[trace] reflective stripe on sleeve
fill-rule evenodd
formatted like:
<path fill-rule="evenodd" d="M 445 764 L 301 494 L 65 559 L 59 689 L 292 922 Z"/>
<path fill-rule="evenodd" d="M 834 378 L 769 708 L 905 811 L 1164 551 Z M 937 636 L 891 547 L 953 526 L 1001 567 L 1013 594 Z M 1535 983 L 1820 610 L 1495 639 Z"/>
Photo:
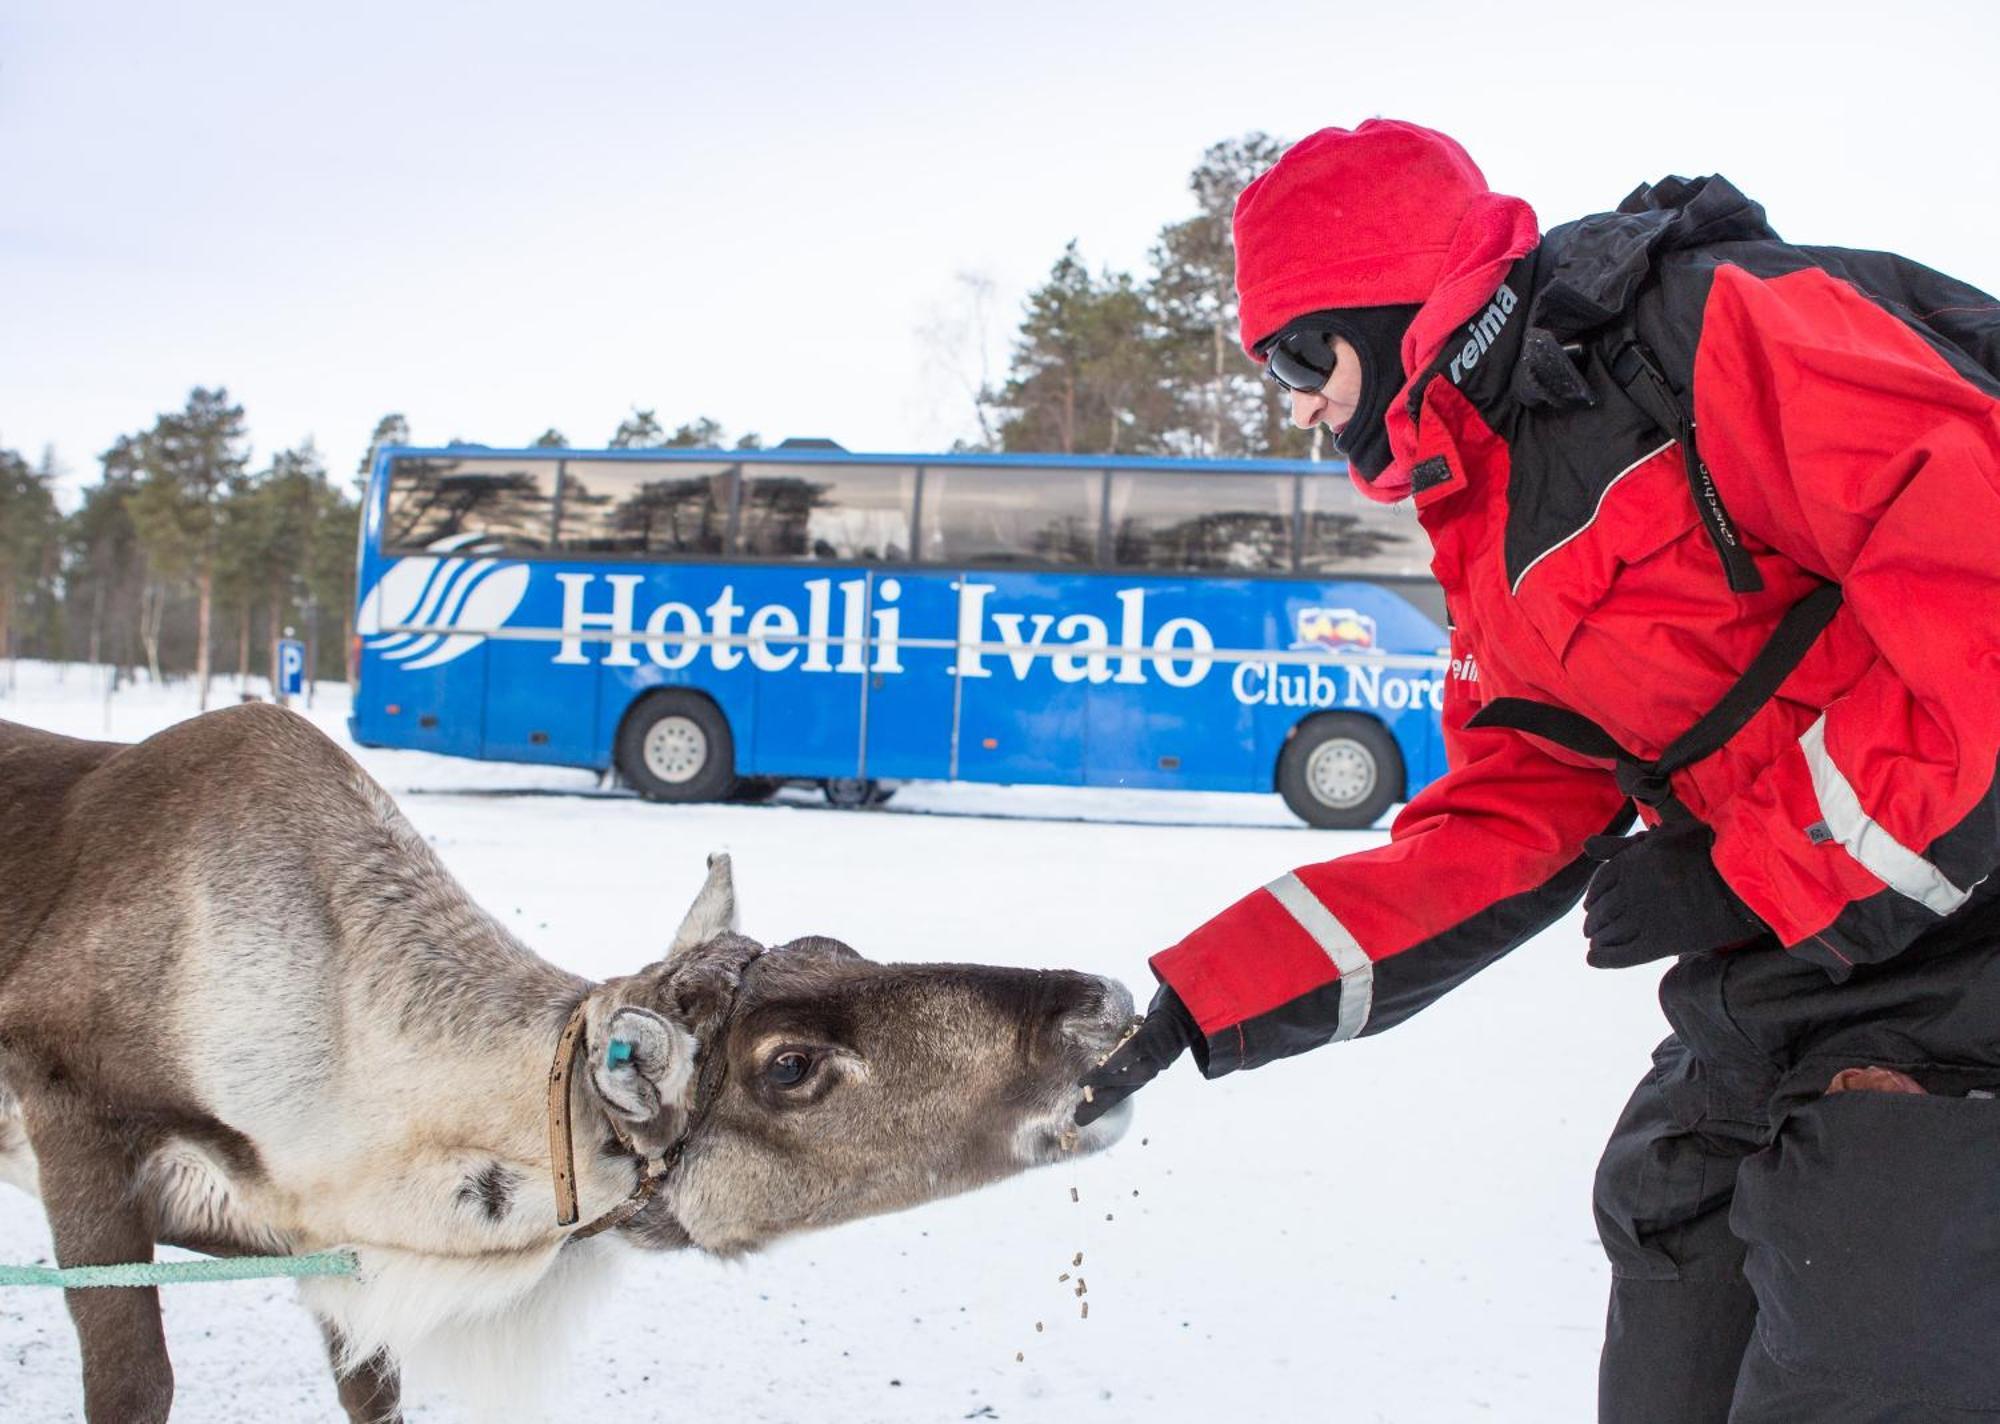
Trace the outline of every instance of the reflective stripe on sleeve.
<path fill-rule="evenodd" d="M 1332 1041 L 1339 1041 L 1355 1037 L 1365 1028 L 1372 1004 L 1373 963 L 1351 933 L 1301 882 L 1296 874 L 1286 874 L 1265 887 L 1326 954 L 1338 970 L 1341 984 L 1338 1025 Z"/>
<path fill-rule="evenodd" d="M 1932 864 L 1902 844 L 1865 813 L 1852 786 L 1830 756 L 1825 745 L 1825 718 L 1824 714 L 1799 738 L 1819 805 L 1828 830 L 1858 863 L 1895 891 L 1922 904 L 1940 916 L 1950 914 L 1966 901 L 1970 893 L 1955 886 Z"/>

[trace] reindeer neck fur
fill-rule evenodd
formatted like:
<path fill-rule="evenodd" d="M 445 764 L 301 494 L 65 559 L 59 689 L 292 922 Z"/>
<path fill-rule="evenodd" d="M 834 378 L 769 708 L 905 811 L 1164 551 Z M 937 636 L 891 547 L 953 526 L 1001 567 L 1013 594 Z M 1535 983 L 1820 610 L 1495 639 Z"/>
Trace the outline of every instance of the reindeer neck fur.
<path fill-rule="evenodd" d="M 9 884 L 37 886 L 33 920 L 11 919 L 0 969 L 0 1033 L 17 1086 L 57 1073 L 76 1084 L 75 1112 L 101 1100 L 136 1106 L 153 1128 L 135 1166 L 159 1239 L 233 1251 L 303 1251 L 344 1245 L 358 1252 L 359 1279 L 315 1283 L 305 1294 L 361 1359 L 381 1348 L 397 1355 L 473 1323 L 535 1316 L 531 1300 L 609 1254 L 604 1240 L 568 1253 L 556 1222 L 544 1117 L 546 1076 L 562 1022 L 593 985 L 538 958 L 472 901 L 385 794 L 346 756 L 302 720 L 271 708 L 243 707 L 182 724 L 136 747 L 82 744 L 10 727 L 0 743 L 14 773 L 45 766 L 31 844 L 8 846 Z M 599 1113 L 581 1100 L 575 1104 L 581 1208 L 591 1216 L 624 1199 L 636 1180 L 631 1160 L 600 1151 L 609 1134 Z M 27 1151 L 0 1120 L 0 1151 Z"/>
<path fill-rule="evenodd" d="M 442 1375 L 469 1400 L 531 1397 L 541 1364 L 603 1291 L 605 1272 L 622 1252 L 615 1234 L 573 1244 L 557 1220 L 546 1124 L 546 1085 L 562 1027 L 576 1006 L 599 987 L 542 960 L 469 897 L 388 797 L 355 768 L 348 780 L 358 821 L 339 827 L 332 843 L 365 848 L 331 868 L 323 893 L 346 963 L 339 1014 L 346 1081 L 335 1095 L 348 1107 L 371 1105 L 341 1173 L 363 1190 L 335 1192 L 353 1205 L 329 1236 L 329 1200 L 312 1203 L 302 1246 L 348 1245 L 360 1258 L 359 1278 L 308 1282 L 301 1292 L 308 1307 L 333 1324 L 352 1363 L 384 1350 L 418 1377 Z M 581 1217 L 588 1221 L 624 1200 L 637 1184 L 636 1164 L 619 1150 L 608 1122 L 577 1081 L 570 1097 Z M 656 1227 L 644 1237 L 653 1248 L 676 1243 Z"/>
<path fill-rule="evenodd" d="M 432 1208 L 410 1223 L 428 1240 L 389 1239 L 382 1244 L 450 1255 L 553 1251 L 566 1237 L 556 1224 L 545 1120 L 547 1079 L 564 1022 L 596 986 L 539 958 L 468 896 L 387 797 L 356 769 L 350 783 L 368 818 L 368 851 L 335 868 L 327 886 L 329 921 L 341 927 L 343 1051 L 349 1072 L 342 1099 L 385 1098 L 383 1120 L 393 1123 L 401 1150 L 387 1159 L 416 1165 Z M 587 1216 L 609 1209 L 632 1191 L 635 1169 L 600 1110 L 573 1085 L 571 1099 L 580 1201 Z M 424 1085 L 414 1104 L 407 1093 L 410 1084 Z M 381 1144 L 368 1134 L 371 1160 Z M 341 843 L 357 843 L 351 827 Z"/>

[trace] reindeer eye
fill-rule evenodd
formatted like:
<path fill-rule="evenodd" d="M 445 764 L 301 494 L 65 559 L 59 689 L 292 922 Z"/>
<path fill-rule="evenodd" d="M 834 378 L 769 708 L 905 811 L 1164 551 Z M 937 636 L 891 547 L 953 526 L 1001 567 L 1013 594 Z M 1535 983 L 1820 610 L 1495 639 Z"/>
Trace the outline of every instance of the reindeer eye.
<path fill-rule="evenodd" d="M 813 1059 L 809 1054 L 795 1050 L 789 1050 L 776 1055 L 767 1066 L 766 1073 L 769 1080 L 777 1086 L 786 1087 L 795 1086 L 806 1078 L 813 1065 Z"/>

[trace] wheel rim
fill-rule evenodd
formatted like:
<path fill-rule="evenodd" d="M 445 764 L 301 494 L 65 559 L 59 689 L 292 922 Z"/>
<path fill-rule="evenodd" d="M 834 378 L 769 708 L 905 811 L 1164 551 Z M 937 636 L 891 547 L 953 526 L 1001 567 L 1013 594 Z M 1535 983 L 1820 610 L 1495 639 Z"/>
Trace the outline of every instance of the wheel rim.
<path fill-rule="evenodd" d="M 826 796 L 830 804 L 845 808 L 857 808 L 871 802 L 874 783 L 870 780 L 853 778 L 832 778 L 825 783 Z"/>
<path fill-rule="evenodd" d="M 1306 768 L 1305 783 L 1315 800 L 1331 809 L 1349 809 L 1365 802 L 1375 791 L 1379 771 L 1374 756 L 1356 740 L 1336 737 L 1324 742 L 1311 753 Z"/>
<path fill-rule="evenodd" d="M 661 719 L 648 729 L 642 746 L 646 770 L 661 781 L 672 784 L 683 784 L 695 778 L 706 765 L 709 753 L 708 740 L 700 726 L 687 716 L 671 715 Z"/>

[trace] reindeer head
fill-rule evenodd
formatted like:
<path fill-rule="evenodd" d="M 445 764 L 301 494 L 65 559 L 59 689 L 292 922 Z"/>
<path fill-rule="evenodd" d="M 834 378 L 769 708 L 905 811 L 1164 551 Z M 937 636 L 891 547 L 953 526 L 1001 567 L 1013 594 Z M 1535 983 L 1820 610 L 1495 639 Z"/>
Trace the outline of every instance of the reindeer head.
<path fill-rule="evenodd" d="M 811 937 L 767 949 L 737 932 L 729 860 L 719 855 L 667 958 L 638 975 L 606 984 L 590 1008 L 589 1044 L 627 1044 L 615 1053 L 591 1052 L 594 1095 L 642 1151 L 656 1152 L 687 1134 L 678 1164 L 663 1197 L 625 1229 L 641 1245 L 694 1245 L 723 1254 L 750 1250 L 785 1234 L 895 1210 L 978 1186 L 1042 1163 L 1105 1148 L 1122 1134 L 1129 1115 L 1122 1107 L 1080 1131 L 1071 1123 L 1083 1076 L 1115 1043 L 1131 1018 L 1132 998 L 1117 982 L 1081 973 L 949 964 L 876 964 L 834 939 Z"/>

